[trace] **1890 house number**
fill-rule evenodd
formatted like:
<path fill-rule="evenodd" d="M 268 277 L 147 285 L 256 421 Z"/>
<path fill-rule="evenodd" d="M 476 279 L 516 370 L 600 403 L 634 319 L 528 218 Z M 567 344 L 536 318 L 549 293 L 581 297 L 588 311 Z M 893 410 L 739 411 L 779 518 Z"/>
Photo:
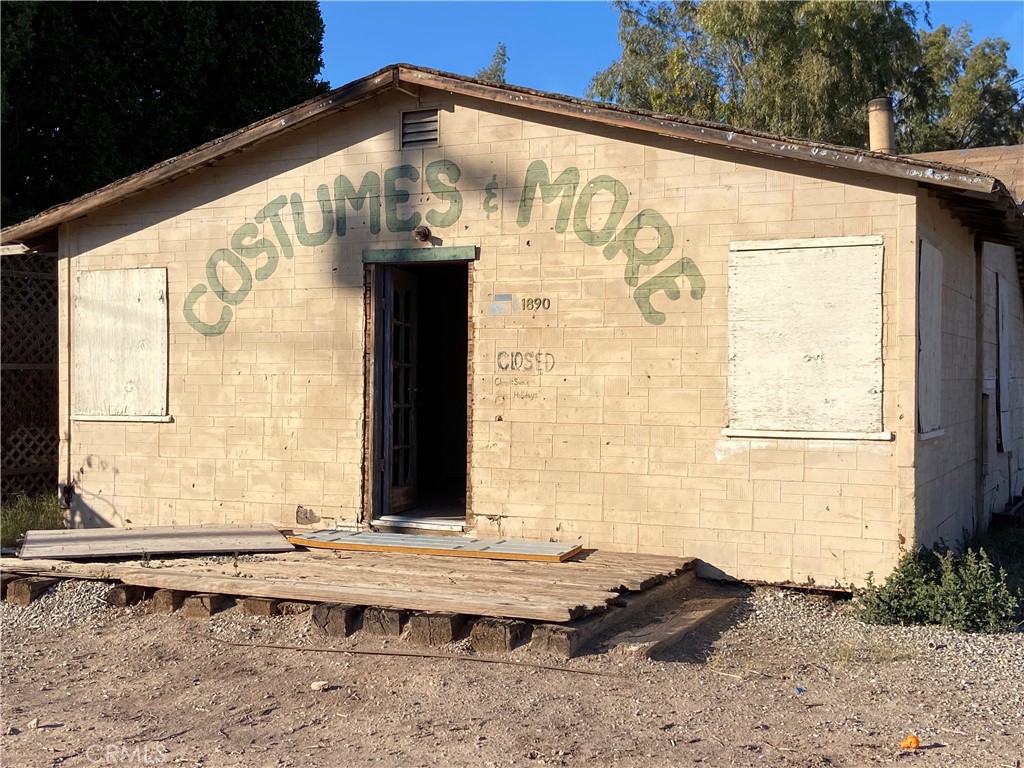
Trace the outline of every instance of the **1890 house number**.
<path fill-rule="evenodd" d="M 521 306 L 523 310 L 548 310 L 551 306 L 551 300 L 548 298 L 523 298 L 521 301 Z"/>

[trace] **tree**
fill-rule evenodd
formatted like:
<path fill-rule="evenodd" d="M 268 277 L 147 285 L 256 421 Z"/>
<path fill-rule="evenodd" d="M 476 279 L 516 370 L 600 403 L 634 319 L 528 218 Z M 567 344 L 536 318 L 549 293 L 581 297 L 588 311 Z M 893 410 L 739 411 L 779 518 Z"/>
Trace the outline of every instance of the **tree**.
<path fill-rule="evenodd" d="M 873 97 L 894 96 L 902 152 L 1020 140 L 1021 106 L 1014 79 L 1018 74 L 1006 65 L 1006 41 L 987 40 L 971 48 L 968 32 L 915 32 L 916 11 L 909 2 L 831 2 L 827 0 L 802 0 L 798 2 L 696 2 L 680 0 L 671 3 L 619 0 L 621 57 L 594 77 L 588 95 L 625 106 L 679 114 L 785 135 L 863 146 L 867 139 L 866 105 Z"/>
<path fill-rule="evenodd" d="M 924 63 L 899 112 L 901 141 L 906 151 L 927 151 L 1022 143 L 1024 139 L 1024 112 L 1017 71 L 1008 65 L 1007 56 L 1009 45 L 1005 40 L 989 38 L 972 44 L 969 24 L 954 31 L 943 25 L 930 32 L 922 29 L 919 33 Z"/>
<path fill-rule="evenodd" d="M 178 154 L 326 90 L 327 84 L 319 81 L 324 26 L 315 2 L 208 3 L 204 2 L 94 3 L 19 2 L 2 5 L 2 129 L 2 219 L 5 226 Z"/>
<path fill-rule="evenodd" d="M 506 66 L 509 60 L 504 43 L 499 42 L 492 57 L 491 63 L 485 68 L 478 71 L 475 77 L 479 80 L 490 83 L 501 84 L 505 83 Z"/>

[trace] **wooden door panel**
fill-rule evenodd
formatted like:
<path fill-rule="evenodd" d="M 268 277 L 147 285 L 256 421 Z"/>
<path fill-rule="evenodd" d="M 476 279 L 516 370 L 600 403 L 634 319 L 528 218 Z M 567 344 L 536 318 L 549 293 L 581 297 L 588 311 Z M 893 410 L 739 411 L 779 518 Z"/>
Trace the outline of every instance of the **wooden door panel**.
<path fill-rule="evenodd" d="M 416 280 L 412 274 L 392 267 L 389 271 L 387 280 L 388 332 L 386 339 L 390 347 L 385 357 L 389 362 L 386 408 L 390 409 L 390 423 L 387 460 L 388 472 L 389 513 L 393 514 L 415 507 L 417 499 L 417 462 L 416 397 L 417 393 L 416 370 L 417 301 Z"/>

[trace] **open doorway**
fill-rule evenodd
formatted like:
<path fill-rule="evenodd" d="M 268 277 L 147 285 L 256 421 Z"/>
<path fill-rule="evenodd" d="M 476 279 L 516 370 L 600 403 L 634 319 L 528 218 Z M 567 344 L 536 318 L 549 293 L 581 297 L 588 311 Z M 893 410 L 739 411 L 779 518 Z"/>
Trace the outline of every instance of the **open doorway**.
<path fill-rule="evenodd" d="M 374 525 L 398 530 L 463 531 L 466 519 L 467 437 L 467 339 L 468 265 L 464 263 L 384 265 L 377 319 L 377 369 L 375 378 L 379 383 L 376 465 L 380 474 L 373 515 Z"/>

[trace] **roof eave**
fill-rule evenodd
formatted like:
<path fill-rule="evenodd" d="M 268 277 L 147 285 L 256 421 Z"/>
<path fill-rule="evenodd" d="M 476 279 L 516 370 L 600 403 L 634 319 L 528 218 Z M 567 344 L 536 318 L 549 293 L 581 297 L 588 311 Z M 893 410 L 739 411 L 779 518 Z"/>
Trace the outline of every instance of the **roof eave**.
<path fill-rule="evenodd" d="M 764 155 L 804 160 L 812 163 L 856 170 L 988 195 L 996 191 L 995 178 L 968 169 L 827 144 L 775 136 L 719 124 L 709 123 L 589 101 L 507 85 L 497 86 L 458 76 L 402 65 L 398 71 L 399 81 L 468 95 L 487 100 L 559 114 L 619 127 L 643 130 L 665 136 L 749 151 Z"/>
<path fill-rule="evenodd" d="M 912 181 L 937 189 L 955 190 L 999 206 L 1002 197 L 1010 194 L 992 177 L 963 168 L 802 140 L 796 140 L 720 125 L 619 107 L 515 86 L 487 84 L 474 79 L 404 64 L 396 64 L 259 122 L 76 199 L 50 209 L 0 232 L 0 243 L 30 242 L 51 236 L 58 225 L 147 189 L 179 178 L 289 130 L 293 130 L 334 112 L 349 108 L 389 88 L 427 87 L 503 104 L 518 106 L 623 128 L 650 132 L 661 136 L 726 147 L 772 157 L 783 158 Z"/>

